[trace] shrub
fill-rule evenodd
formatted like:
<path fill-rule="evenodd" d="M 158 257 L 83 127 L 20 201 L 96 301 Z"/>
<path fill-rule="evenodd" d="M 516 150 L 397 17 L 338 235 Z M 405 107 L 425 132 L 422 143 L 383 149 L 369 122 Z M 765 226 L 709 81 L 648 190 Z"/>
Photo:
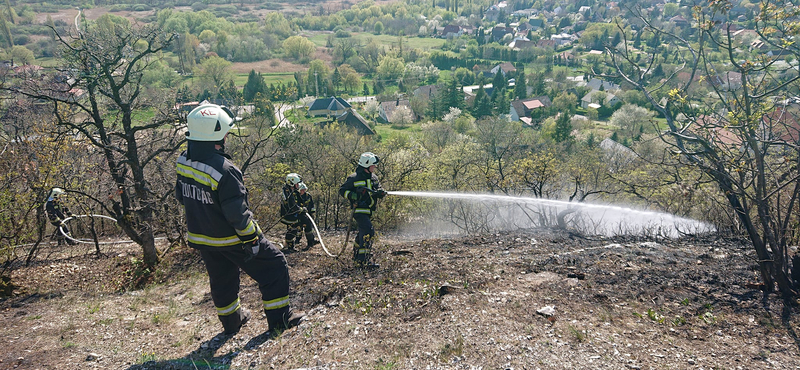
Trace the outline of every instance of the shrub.
<path fill-rule="evenodd" d="M 14 36 L 14 44 L 17 45 L 25 45 L 29 43 L 30 41 L 30 37 L 26 35 L 16 35 L 18 36 Z"/>

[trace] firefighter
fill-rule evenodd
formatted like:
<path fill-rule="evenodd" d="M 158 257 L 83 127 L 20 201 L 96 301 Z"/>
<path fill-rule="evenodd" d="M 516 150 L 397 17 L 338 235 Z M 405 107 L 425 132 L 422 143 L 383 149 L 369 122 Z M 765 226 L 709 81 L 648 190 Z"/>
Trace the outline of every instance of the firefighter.
<path fill-rule="evenodd" d="M 299 222 L 307 240 L 307 247 L 303 250 L 307 250 L 319 243 L 315 238 L 313 230 L 312 220 L 316 211 L 314 202 L 306 184 L 302 182 L 298 184 L 298 194 L 299 192 L 298 204 L 302 207 L 306 209 L 306 213 L 300 215 Z M 302 234 L 298 233 L 295 240 L 295 245 L 299 244 L 302 238 Z"/>
<path fill-rule="evenodd" d="M 371 261 L 372 256 L 371 249 L 375 234 L 374 228 L 371 221 L 371 215 L 376 211 L 377 199 L 383 198 L 387 192 L 382 189 L 376 174 L 379 158 L 371 152 L 364 152 L 359 158 L 355 173 L 349 176 L 339 190 L 339 194 L 349 200 L 353 210 L 353 218 L 356 222 L 358 231 L 353 248 L 353 259 L 358 267 L 374 269 L 380 266 Z"/>
<path fill-rule="evenodd" d="M 78 244 L 72 239 L 68 226 L 63 223 L 65 219 L 72 216 L 72 214 L 68 208 L 61 203 L 61 199 L 65 192 L 63 189 L 56 187 L 51 190 L 45 205 L 46 212 L 51 224 L 56 227 L 53 235 L 56 239 L 59 246 L 63 245 L 64 241 L 70 245 Z"/>
<path fill-rule="evenodd" d="M 280 222 L 287 226 L 287 230 L 285 234 L 285 246 L 287 251 L 292 252 L 296 251 L 295 246 L 296 241 L 301 235 L 302 225 L 301 221 L 301 216 L 307 212 L 307 209 L 300 204 L 299 184 L 302 182 L 302 178 L 296 173 L 291 173 L 286 176 L 284 185 L 282 189 L 282 201 L 280 209 Z"/>
<path fill-rule="evenodd" d="M 276 331 L 290 328 L 299 324 L 303 318 L 302 313 L 291 312 L 289 298 L 289 279 L 288 266 L 284 256 L 276 246 L 264 237 L 250 210 L 242 173 L 224 151 L 225 139 L 234 123 L 233 115 L 226 107 L 210 104 L 203 104 L 191 111 L 187 117 L 188 135 L 187 150 L 181 154 L 177 161 L 176 197 L 185 209 L 189 246 L 198 250 L 208 272 L 212 299 L 225 334 L 230 335 L 237 333 L 250 317 L 250 312 L 242 305 L 239 295 L 241 270 L 258 283 L 270 332 L 274 335 Z"/>

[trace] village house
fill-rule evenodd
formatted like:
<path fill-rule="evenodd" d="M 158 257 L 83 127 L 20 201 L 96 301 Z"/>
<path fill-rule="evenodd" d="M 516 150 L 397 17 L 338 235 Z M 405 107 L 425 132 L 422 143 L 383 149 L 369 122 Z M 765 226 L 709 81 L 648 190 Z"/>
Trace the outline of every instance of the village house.
<path fill-rule="evenodd" d="M 379 122 L 386 123 L 394 123 L 395 119 L 394 115 L 398 108 L 402 107 L 406 107 L 412 112 L 414 121 L 419 120 L 419 116 L 412 110 L 409 99 L 398 99 L 390 101 L 381 102 L 379 110 L 378 117 Z"/>
<path fill-rule="evenodd" d="M 577 40 L 577 36 L 565 33 L 560 33 L 562 34 L 551 35 L 549 39 L 555 41 L 556 45 L 560 47 L 561 46 L 567 45 L 572 43 L 573 41 Z"/>
<path fill-rule="evenodd" d="M 435 96 L 438 90 L 439 89 L 437 85 L 425 85 L 417 88 L 412 92 L 413 96 L 417 98 L 426 100 L 431 101 Z"/>
<path fill-rule="evenodd" d="M 308 107 L 308 115 L 312 117 L 329 116 L 335 117 L 344 114 L 348 108 L 352 108 L 350 104 L 343 99 L 335 97 L 330 97 L 328 98 L 318 98 Z"/>
<path fill-rule="evenodd" d="M 508 5 L 506 1 L 501 1 L 497 4 L 491 5 L 484 13 L 484 20 L 491 22 L 497 22 L 500 18 L 500 13 L 507 13 L 509 10 Z"/>
<path fill-rule="evenodd" d="M 541 39 L 536 42 L 536 47 L 541 48 L 546 48 L 555 49 L 556 45 L 556 41 L 555 40 Z"/>
<path fill-rule="evenodd" d="M 532 18 L 534 19 L 529 19 L 528 23 L 530 24 L 532 32 L 533 31 L 537 31 L 542 29 L 545 27 L 545 23 L 543 19 L 537 18 Z"/>
<path fill-rule="evenodd" d="M 733 71 L 729 71 L 715 76 L 711 76 L 707 78 L 710 84 L 722 90 L 732 91 L 737 90 L 742 87 L 742 73 Z"/>
<path fill-rule="evenodd" d="M 457 25 L 446 25 L 441 32 L 441 37 L 448 39 L 460 37 L 460 36 L 471 33 L 472 27 L 465 27 Z"/>
<path fill-rule="evenodd" d="M 515 100 L 510 103 L 510 116 L 512 121 L 522 121 L 530 126 L 531 123 L 531 114 L 534 110 L 547 108 L 552 105 L 550 98 L 546 96 L 542 96 L 538 97 Z"/>
<path fill-rule="evenodd" d="M 510 42 L 507 46 L 512 49 L 517 50 L 533 47 L 537 44 L 536 43 L 527 39 L 528 38 L 516 38 Z"/>
<path fill-rule="evenodd" d="M 584 96 L 581 100 L 581 108 L 593 108 L 597 109 L 603 106 L 608 107 L 613 107 L 622 102 L 621 99 L 612 93 L 596 90 L 592 90 Z"/>
<path fill-rule="evenodd" d="M 601 90 L 601 86 L 603 91 L 615 91 L 620 90 L 620 85 L 611 82 L 596 78 L 592 78 L 588 83 L 587 81 L 586 86 L 592 90 Z"/>
<path fill-rule="evenodd" d="M 679 15 L 673 16 L 675 17 L 670 18 L 669 22 L 673 23 L 676 27 L 682 28 L 686 28 L 691 26 L 691 24 L 683 17 Z"/>
<path fill-rule="evenodd" d="M 515 31 L 512 27 L 499 26 L 495 26 L 491 31 L 492 40 L 494 41 L 498 41 L 502 40 L 505 36 L 509 34 L 513 35 Z"/>
<path fill-rule="evenodd" d="M 516 68 L 512 63 L 508 62 L 503 62 L 491 69 L 491 72 L 494 76 L 498 73 L 502 73 L 504 77 L 508 78 L 509 75 L 512 74 L 516 73 L 517 69 Z"/>
<path fill-rule="evenodd" d="M 369 135 L 374 135 L 375 133 L 369 126 L 367 122 L 361 115 L 356 112 L 351 108 L 348 108 L 345 113 L 337 117 L 336 116 L 336 121 L 345 126 L 355 129 L 358 134 L 362 136 Z"/>

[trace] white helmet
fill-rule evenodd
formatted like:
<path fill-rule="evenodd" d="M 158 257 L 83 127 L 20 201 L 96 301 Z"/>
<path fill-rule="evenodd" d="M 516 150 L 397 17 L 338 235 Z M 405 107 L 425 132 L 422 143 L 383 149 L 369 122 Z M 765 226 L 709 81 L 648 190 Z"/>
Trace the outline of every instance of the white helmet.
<path fill-rule="evenodd" d="M 192 110 L 187 117 L 187 127 L 188 125 L 187 139 L 195 141 L 210 141 L 212 142 L 221 141 L 233 126 L 235 119 L 231 111 L 226 107 L 213 104 L 203 104 Z"/>
<path fill-rule="evenodd" d="M 299 174 L 295 173 L 291 173 L 286 176 L 286 182 L 288 185 L 292 185 L 292 186 L 302 182 L 302 180 Z"/>
<path fill-rule="evenodd" d="M 54 199 L 55 198 L 65 193 L 66 192 L 62 189 L 57 187 L 51 190 L 51 195 Z"/>
<path fill-rule="evenodd" d="M 302 182 L 298 184 L 298 190 L 307 190 L 308 188 L 306 184 Z"/>
<path fill-rule="evenodd" d="M 371 152 L 364 152 L 366 153 L 362 153 L 358 161 L 358 165 L 361 167 L 368 168 L 373 165 L 377 164 L 379 161 L 379 157 Z"/>

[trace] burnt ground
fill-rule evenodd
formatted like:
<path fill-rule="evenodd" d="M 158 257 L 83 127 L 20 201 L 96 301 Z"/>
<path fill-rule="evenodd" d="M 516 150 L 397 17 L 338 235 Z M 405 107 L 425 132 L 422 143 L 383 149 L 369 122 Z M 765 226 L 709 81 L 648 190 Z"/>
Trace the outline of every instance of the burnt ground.
<path fill-rule="evenodd" d="M 136 261 L 137 251 L 133 246 L 103 247 L 103 256 L 92 255 L 92 246 L 53 250 L 40 254 L 34 266 L 14 269 L 13 280 L 20 287 L 15 296 L 0 301 L 0 340 L 6 347 L 0 356 L 0 369 L 579 369 L 800 369 L 800 321 L 796 312 L 775 295 L 764 295 L 755 284 L 758 280 L 754 253 L 744 242 L 717 239 L 649 240 L 590 238 L 546 230 L 529 230 L 495 235 L 411 240 L 385 235 L 377 244 L 378 271 L 363 272 L 325 255 L 319 246 L 309 251 L 289 254 L 293 306 L 307 312 L 306 322 L 275 337 L 266 334 L 266 321 L 258 310 L 261 300 L 253 281 L 245 277 L 240 295 L 244 304 L 255 312 L 254 319 L 234 337 L 223 336 L 209 295 L 205 271 L 196 253 L 183 247 L 168 250 L 157 272 L 145 275 Z M 325 235 L 330 249 L 339 249 L 344 235 Z"/>

